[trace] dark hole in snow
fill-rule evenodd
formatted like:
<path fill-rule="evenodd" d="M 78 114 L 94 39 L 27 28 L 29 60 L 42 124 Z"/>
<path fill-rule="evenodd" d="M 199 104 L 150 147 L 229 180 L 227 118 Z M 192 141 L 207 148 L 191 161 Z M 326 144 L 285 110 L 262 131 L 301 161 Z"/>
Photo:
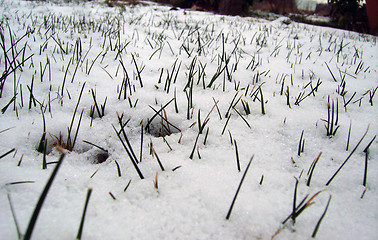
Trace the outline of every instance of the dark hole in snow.
<path fill-rule="evenodd" d="M 159 121 L 154 121 L 150 123 L 146 129 L 147 132 L 152 135 L 156 137 L 163 137 L 171 135 L 171 134 L 181 132 L 178 128 L 166 123 L 166 122 L 163 123 Z"/>
<path fill-rule="evenodd" d="M 99 164 L 104 162 L 108 159 L 109 155 L 109 153 L 105 151 L 96 151 L 90 158 L 91 162 L 94 164 Z"/>

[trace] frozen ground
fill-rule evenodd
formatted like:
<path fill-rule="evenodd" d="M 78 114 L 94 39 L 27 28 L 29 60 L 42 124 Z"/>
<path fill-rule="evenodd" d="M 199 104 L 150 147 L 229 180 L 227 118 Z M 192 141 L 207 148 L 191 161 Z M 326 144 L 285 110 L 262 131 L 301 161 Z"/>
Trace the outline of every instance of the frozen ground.
<path fill-rule="evenodd" d="M 0 68 L 3 73 L 1 79 L 0 105 L 2 112 L 0 119 L 0 239 L 15 239 L 25 233 L 39 198 L 59 159 L 58 145 L 69 148 L 42 206 L 32 235 L 33 239 L 73 239 L 77 235 L 88 189 L 92 189 L 86 213 L 82 239 L 272 239 L 310 239 L 331 197 L 327 210 L 316 234 L 317 239 L 376 239 L 378 235 L 378 204 L 377 127 L 377 88 L 378 50 L 376 37 L 350 32 L 295 23 L 283 18 L 270 22 L 261 19 L 219 16 L 208 13 L 179 10 L 171 11 L 166 7 L 153 4 L 110 8 L 98 1 L 78 4 L 1 0 L 1 39 Z M 226 216 L 252 155 L 254 156 L 228 220 Z M 292 218 L 282 224 L 292 213 L 297 178 L 295 224 Z M 149 121 L 166 103 L 169 103 L 151 123 Z M 310 178 L 309 169 L 320 154 Z M 132 148 L 136 158 L 129 157 L 122 143 L 130 153 Z M 368 164 L 365 186 L 364 177 L 366 155 Z M 307 195 L 303 212 L 300 203 Z M 45 161 L 48 169 L 42 169 Z M 341 170 L 329 181 L 341 166 Z"/>

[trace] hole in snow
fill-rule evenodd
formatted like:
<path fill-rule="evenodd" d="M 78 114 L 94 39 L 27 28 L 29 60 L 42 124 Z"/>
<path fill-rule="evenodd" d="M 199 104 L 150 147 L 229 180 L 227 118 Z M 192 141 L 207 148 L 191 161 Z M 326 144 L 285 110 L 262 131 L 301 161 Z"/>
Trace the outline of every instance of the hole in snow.
<path fill-rule="evenodd" d="M 171 134 L 180 132 L 182 131 L 172 124 L 162 120 L 154 120 L 147 126 L 146 127 L 146 131 L 150 134 L 156 137 L 163 137 L 171 135 Z"/>
<path fill-rule="evenodd" d="M 99 150 L 95 150 L 89 157 L 90 162 L 93 164 L 99 164 L 105 162 L 109 157 L 109 153 L 106 151 Z"/>

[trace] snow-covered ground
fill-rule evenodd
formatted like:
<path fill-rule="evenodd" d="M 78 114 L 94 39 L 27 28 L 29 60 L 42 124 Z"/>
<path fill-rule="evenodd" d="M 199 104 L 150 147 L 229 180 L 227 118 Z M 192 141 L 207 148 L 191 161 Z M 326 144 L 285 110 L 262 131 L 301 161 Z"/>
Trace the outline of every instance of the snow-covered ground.
<path fill-rule="evenodd" d="M 0 68 L 3 73 L 1 78 L 0 155 L 0 239 L 16 239 L 25 233 L 36 205 L 55 167 L 60 167 L 40 211 L 32 233 L 32 239 L 72 239 L 77 236 L 88 189 L 92 189 L 87 208 L 82 239 L 272 239 L 310 239 L 318 224 L 317 239 L 376 239 L 378 235 L 378 204 L 377 123 L 377 91 L 378 49 L 376 37 L 350 32 L 295 23 L 283 18 L 272 21 L 250 18 L 231 17 L 182 10 L 170 11 L 169 7 L 154 4 L 108 8 L 103 2 L 65 3 L 1 0 L 1 39 Z M 60 156 L 57 145 L 73 149 L 66 152 L 61 165 L 56 164 Z M 228 221 L 226 217 L 242 179 L 242 183 Z M 366 154 L 368 158 L 366 182 L 363 186 Z M 296 190 L 296 211 L 292 206 Z M 296 216 L 283 223 L 289 215 Z M 48 169 L 42 169 L 45 161 Z M 247 166 L 253 156 L 248 172 Z"/>

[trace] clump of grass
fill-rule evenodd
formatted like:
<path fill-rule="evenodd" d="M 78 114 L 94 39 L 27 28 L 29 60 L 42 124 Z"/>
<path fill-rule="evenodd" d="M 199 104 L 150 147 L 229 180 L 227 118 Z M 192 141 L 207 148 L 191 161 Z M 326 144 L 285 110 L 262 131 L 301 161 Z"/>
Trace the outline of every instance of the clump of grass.
<path fill-rule="evenodd" d="M 124 128 L 125 128 L 127 124 L 130 119 L 125 122 L 127 123 L 123 124 L 123 120 L 122 120 L 124 115 L 122 114 L 121 116 L 117 113 L 118 122 L 120 126 L 121 130 L 119 131 L 119 135 L 121 132 L 125 140 L 128 147 L 129 152 L 131 153 L 132 157 L 136 163 L 140 163 L 139 162 L 130 143 L 128 139 L 128 137 L 126 133 Z"/>
<path fill-rule="evenodd" d="M 133 166 L 137 172 L 138 176 L 142 179 L 144 179 L 144 177 L 137 164 L 137 161 L 131 153 L 129 149 L 122 138 L 120 134 L 112 124 L 114 130 L 126 152 L 129 157 L 130 160 Z M 123 126 L 121 130 L 122 132 L 123 128 Z M 127 140 L 127 137 L 126 138 Z"/>
<path fill-rule="evenodd" d="M 202 134 L 205 127 L 208 123 L 210 119 L 209 117 L 212 112 L 217 105 L 218 102 L 215 103 L 215 104 L 209 112 L 205 118 L 203 122 L 201 122 L 200 113 L 200 109 L 198 112 L 198 126 L 199 130 L 194 144 L 193 149 L 189 157 L 191 159 L 193 159 L 194 154 L 197 144 L 199 137 Z M 197 147 L 197 152 L 200 159 L 199 151 Z"/>
<path fill-rule="evenodd" d="M 155 113 L 148 121 L 145 127 L 145 130 L 149 133 L 154 135 L 155 136 L 161 136 L 164 132 L 157 130 L 151 127 L 150 126 L 155 118 L 158 116 L 160 116 L 162 120 L 163 121 L 168 125 L 174 128 L 179 132 L 181 132 L 181 130 L 168 121 L 168 120 L 161 115 L 161 113 L 169 104 L 175 100 L 175 98 L 172 98 L 170 101 L 163 106 L 157 111 L 151 106 L 149 106 Z M 165 127 L 167 126 L 163 125 L 161 125 Z M 167 131 L 168 133 L 170 132 L 168 131 Z"/>
<path fill-rule="evenodd" d="M 164 114 L 159 113 L 161 112 L 156 110 L 151 106 L 149 104 L 149 106 L 157 115 L 154 115 L 152 119 L 156 116 L 160 116 L 161 119 L 160 124 L 159 126 L 152 126 L 151 128 L 149 127 L 147 128 L 147 132 L 157 137 L 163 137 L 169 135 L 170 135 L 174 132 L 181 132 L 181 130 L 170 122 L 168 119 L 166 112 L 164 108 L 160 109 L 163 113 Z M 150 123 L 153 121 L 149 120 L 149 124 Z"/>
<path fill-rule="evenodd" d="M 97 111 L 98 117 L 102 118 L 105 114 L 105 109 L 106 105 L 107 97 L 105 98 L 104 103 L 99 106 L 97 102 L 96 95 L 96 94 L 92 88 L 91 91 L 92 97 L 95 105 L 91 106 L 90 112 L 90 116 L 93 121 L 95 110 Z"/>
<path fill-rule="evenodd" d="M 296 180 L 296 184 L 294 198 L 295 198 L 293 202 L 293 210 L 291 214 L 281 223 L 284 224 L 291 218 L 292 218 L 296 219 L 303 211 L 315 203 L 312 201 L 323 191 L 320 191 L 316 193 L 306 202 L 306 198 L 307 199 L 309 195 L 306 195 L 298 205 L 296 207 L 296 194 L 297 182 L 297 178 Z M 295 208 L 294 206 L 295 204 Z M 294 214 L 294 218 L 293 216 Z"/>
<path fill-rule="evenodd" d="M 22 71 L 25 62 L 32 58 L 35 54 L 31 54 L 29 57 L 25 58 L 25 52 L 27 44 L 17 52 L 17 43 L 30 34 L 31 31 L 29 30 L 21 37 L 15 41 L 13 41 L 14 37 L 12 34 L 12 31 L 8 23 L 8 27 L 11 43 L 9 49 L 7 49 L 3 29 L 0 32 L 0 47 L 3 52 L 4 62 L 4 70 L 0 78 L 0 98 L 2 98 L 4 87 L 7 79 L 12 73 L 16 79 L 16 70 Z M 17 94 L 15 89 L 14 96 L 11 101 L 14 101 Z M 13 54 L 10 57 L 10 51 Z M 4 111 L 5 112 L 6 108 L 3 107 Z M 5 28 L 5 23 L 4 26 Z"/>
<path fill-rule="evenodd" d="M 306 89 L 309 85 L 311 88 L 311 90 L 307 95 L 305 91 L 299 93 L 298 97 L 296 98 L 295 105 L 299 106 L 301 102 L 311 95 L 315 96 L 315 92 L 317 92 L 319 87 L 322 83 L 319 78 L 315 87 L 312 86 L 312 81 L 310 81 L 304 88 Z"/>
<path fill-rule="evenodd" d="M 340 126 L 339 124 L 338 126 L 338 101 L 336 101 L 336 113 L 335 111 L 335 107 L 333 99 L 332 102 L 332 106 L 330 103 L 330 96 L 328 96 L 328 105 L 327 103 L 328 112 L 327 116 L 328 116 L 326 121 L 327 123 L 326 128 L 327 132 L 327 136 L 331 137 L 335 135 Z"/>
<path fill-rule="evenodd" d="M 123 91 L 123 99 L 125 100 L 127 97 L 127 89 L 129 89 L 129 95 L 132 95 L 132 90 L 129 76 L 128 75 L 127 71 L 124 65 L 123 61 L 119 60 L 120 64 L 122 67 L 124 71 L 124 75 L 123 79 L 119 92 L 118 99 L 121 99 L 122 93 Z"/>

